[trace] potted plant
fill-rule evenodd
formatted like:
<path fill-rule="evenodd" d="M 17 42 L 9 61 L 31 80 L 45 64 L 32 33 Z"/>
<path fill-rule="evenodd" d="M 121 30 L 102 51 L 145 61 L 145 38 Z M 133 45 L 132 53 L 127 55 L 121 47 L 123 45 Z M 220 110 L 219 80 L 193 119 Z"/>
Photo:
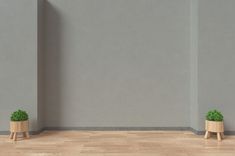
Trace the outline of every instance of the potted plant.
<path fill-rule="evenodd" d="M 10 139 L 14 139 L 16 142 L 17 138 L 17 133 L 21 132 L 21 134 L 22 132 L 24 137 L 29 138 L 29 125 L 28 116 L 27 112 L 19 109 L 19 110 L 14 112 L 11 114 L 10 129 Z"/>
<path fill-rule="evenodd" d="M 223 117 L 222 113 L 216 110 L 212 110 L 208 112 L 206 116 L 205 127 L 206 132 L 205 137 L 206 139 L 210 137 L 210 133 L 212 132 L 213 133 L 217 133 L 217 139 L 220 140 L 221 140 L 221 136 L 223 139 L 224 135 L 224 130 Z"/>

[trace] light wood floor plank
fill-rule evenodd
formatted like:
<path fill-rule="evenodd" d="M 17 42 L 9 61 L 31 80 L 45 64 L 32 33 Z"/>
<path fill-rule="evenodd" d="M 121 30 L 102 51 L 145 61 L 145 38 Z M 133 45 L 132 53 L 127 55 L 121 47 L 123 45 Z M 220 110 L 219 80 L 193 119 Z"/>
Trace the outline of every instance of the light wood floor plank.
<path fill-rule="evenodd" d="M 225 136 L 224 140 L 220 142 L 216 140 L 216 135 L 207 140 L 201 136 L 195 135 L 191 132 L 173 131 L 45 131 L 40 134 L 32 136 L 30 139 L 18 139 L 19 141 L 15 142 L 9 139 L 9 136 L 4 135 L 0 136 L 0 156 L 51 156 L 89 156 L 173 156 L 231 156 L 235 156 L 235 136 Z"/>

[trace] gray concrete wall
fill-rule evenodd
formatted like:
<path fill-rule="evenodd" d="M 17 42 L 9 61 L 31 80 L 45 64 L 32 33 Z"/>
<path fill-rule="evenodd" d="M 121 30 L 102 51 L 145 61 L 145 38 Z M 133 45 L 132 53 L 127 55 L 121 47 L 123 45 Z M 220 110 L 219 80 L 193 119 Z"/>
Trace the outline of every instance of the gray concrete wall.
<path fill-rule="evenodd" d="M 62 127 L 165 127 L 189 127 L 190 81 L 190 1 L 186 0 L 117 0 L 48 0 L 46 6 L 46 54 L 45 58 L 46 68 L 46 91 L 45 126 Z"/>
<path fill-rule="evenodd" d="M 37 99 L 38 105 L 37 111 L 38 113 L 38 130 L 43 129 L 44 127 L 43 120 L 44 122 L 44 112 L 43 114 L 45 107 L 45 94 L 44 96 L 45 90 L 45 70 L 44 70 L 46 67 L 44 62 L 45 50 L 45 0 L 37 0 L 38 4 L 37 5 L 37 11 L 38 9 L 37 16 L 37 51 L 38 51 L 37 55 L 37 59 L 38 63 L 37 62 L 37 67 L 38 73 L 37 71 L 38 77 L 38 89 L 37 87 L 38 95 L 38 101 Z"/>
<path fill-rule="evenodd" d="M 191 0 L 191 8 L 190 27 L 190 51 L 190 127 L 196 130 L 197 130 L 198 126 L 198 102 L 198 0 Z"/>
<path fill-rule="evenodd" d="M 22 109 L 26 110 L 29 114 L 30 118 L 30 130 L 37 130 L 37 62 L 37 1 L 33 0 L 0 0 L 0 74 L 0 119 L 0 131 L 7 131 L 9 127 L 10 116 L 12 112 L 18 109 Z"/>
<path fill-rule="evenodd" d="M 225 123 L 225 129 L 229 131 L 235 131 L 235 126 L 234 121 L 235 115 L 233 111 L 235 110 L 234 98 L 235 88 L 235 69 L 234 71 L 235 63 L 235 51 L 234 53 L 235 45 L 235 17 L 234 19 L 235 11 L 234 9 L 235 5 L 235 0 L 199 0 L 199 27 L 198 32 L 199 36 L 198 53 L 198 95 L 199 113 L 198 111 L 199 123 L 200 123 L 198 129 L 203 131 L 204 127 L 203 122 L 205 114 L 208 109 L 216 108 L 222 111 L 224 115 Z"/>
<path fill-rule="evenodd" d="M 235 73 L 233 69 L 235 62 L 234 44 L 235 40 L 234 0 L 228 0 L 131 0 L 19 0 L 0 0 L 0 17 L 1 21 L 0 34 L 0 106 L 0 131 L 8 131 L 10 113 L 19 108 L 26 110 L 30 116 L 30 129 L 35 131 L 45 127 L 55 127 L 59 128 L 76 127 L 190 127 L 201 132 L 204 128 L 205 113 L 210 109 L 216 108 L 222 111 L 225 117 L 225 131 L 235 131 L 235 126 L 233 122 L 234 114 L 233 96 L 235 85 Z"/>

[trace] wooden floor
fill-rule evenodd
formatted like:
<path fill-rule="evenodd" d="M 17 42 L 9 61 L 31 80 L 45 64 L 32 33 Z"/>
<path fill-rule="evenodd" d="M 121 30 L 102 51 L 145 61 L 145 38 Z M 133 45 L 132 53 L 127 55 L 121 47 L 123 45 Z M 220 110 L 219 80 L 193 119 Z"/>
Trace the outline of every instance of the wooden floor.
<path fill-rule="evenodd" d="M 235 156 L 235 136 L 226 136 L 224 140 L 220 142 L 216 140 L 215 136 L 208 140 L 203 139 L 203 136 L 194 135 L 192 132 L 158 131 L 45 131 L 38 135 L 34 135 L 28 140 L 20 140 L 16 142 L 12 141 L 5 135 L 0 136 L 0 156 L 59 156 L 63 155 L 68 156 Z"/>

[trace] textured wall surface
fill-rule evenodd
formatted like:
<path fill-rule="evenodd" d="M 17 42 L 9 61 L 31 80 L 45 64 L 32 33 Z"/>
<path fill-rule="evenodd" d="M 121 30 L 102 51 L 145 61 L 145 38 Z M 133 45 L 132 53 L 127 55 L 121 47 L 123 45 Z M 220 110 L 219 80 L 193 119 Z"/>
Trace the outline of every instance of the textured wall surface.
<path fill-rule="evenodd" d="M 46 106 L 45 113 L 46 119 L 45 126 L 66 127 L 136 127 L 187 127 L 189 124 L 189 107 L 190 69 L 189 65 L 190 15 L 190 3 L 186 0 L 171 1 L 159 0 L 117 0 L 48 0 L 46 8 L 46 54 L 45 58 L 46 62 Z"/>
<path fill-rule="evenodd" d="M 234 121 L 235 115 L 233 112 L 235 109 L 235 100 L 234 96 L 235 90 L 235 69 L 234 71 L 235 63 L 235 20 L 234 16 L 235 12 L 234 8 L 235 6 L 235 0 L 227 0 L 223 1 L 217 0 L 199 0 L 199 27 L 198 32 L 199 36 L 198 43 L 198 90 L 199 118 L 199 123 L 202 123 L 204 119 L 204 115 L 208 109 L 216 108 L 220 109 L 223 113 L 225 118 L 225 130 L 235 130 L 235 126 Z M 199 124 L 199 129 L 203 131 L 203 124 Z"/>
<path fill-rule="evenodd" d="M 38 104 L 37 110 L 38 114 L 38 130 L 43 129 L 44 125 L 44 121 L 45 97 L 45 69 L 46 67 L 44 62 L 45 50 L 45 27 L 45 0 L 37 0 L 38 4 L 37 9 L 37 62 L 38 60 L 37 67 L 38 80 L 37 84 L 38 98 L 37 102 Z"/>
<path fill-rule="evenodd" d="M 199 125 L 198 118 L 198 108 L 199 110 L 198 103 L 198 0 L 191 0 L 191 4 L 190 11 L 191 9 L 190 23 L 190 66 L 190 127 L 196 130 L 198 130 L 198 123 Z"/>
<path fill-rule="evenodd" d="M 0 131 L 7 131 L 10 113 L 19 108 L 24 109 L 29 112 L 31 124 L 31 130 L 38 130 L 44 127 L 70 128 L 87 127 L 180 127 L 190 127 L 201 132 L 204 128 L 204 120 L 206 112 L 210 109 L 216 108 L 222 111 L 225 117 L 225 131 L 235 131 L 233 108 L 235 108 L 233 94 L 235 90 L 235 52 L 235 25 L 234 14 L 235 0 L 229 0 L 104 0 L 0 0 L 0 72 Z"/>
<path fill-rule="evenodd" d="M 25 109 L 29 113 L 31 125 L 30 123 L 31 130 L 37 130 L 37 62 L 37 1 L 33 0 L 0 0 L 0 68 L 0 130 L 5 131 L 9 129 L 10 114 L 14 111 L 18 109 Z"/>

